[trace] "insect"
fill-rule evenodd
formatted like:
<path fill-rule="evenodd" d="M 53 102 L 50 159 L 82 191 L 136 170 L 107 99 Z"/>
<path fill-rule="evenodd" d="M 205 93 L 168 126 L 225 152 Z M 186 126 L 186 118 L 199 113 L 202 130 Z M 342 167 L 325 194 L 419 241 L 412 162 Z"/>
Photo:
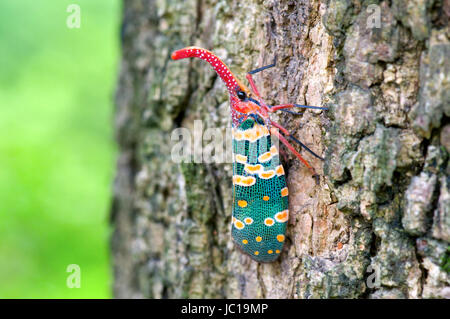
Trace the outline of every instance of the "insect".
<path fill-rule="evenodd" d="M 193 57 L 199 58 L 208 62 L 224 82 L 228 90 L 230 99 L 232 126 L 233 160 L 233 204 L 231 233 L 233 240 L 239 249 L 258 262 L 272 262 L 278 258 L 284 246 L 287 223 L 289 218 L 288 201 L 288 191 L 284 170 L 280 160 L 277 147 L 271 143 L 271 135 L 275 136 L 306 165 L 314 176 L 318 176 L 313 168 L 295 149 L 288 141 L 288 137 L 316 157 L 321 158 L 293 136 L 283 127 L 269 118 L 271 113 L 280 110 L 292 111 L 287 110 L 295 107 L 327 110 L 326 107 L 307 106 L 295 104 L 284 104 L 273 106 L 267 105 L 261 97 L 253 80 L 252 75 L 276 65 L 276 60 L 271 64 L 248 72 L 246 77 L 251 87 L 251 91 L 236 78 L 225 64 L 213 53 L 203 48 L 190 46 L 172 53 L 172 59 L 176 60 Z"/>

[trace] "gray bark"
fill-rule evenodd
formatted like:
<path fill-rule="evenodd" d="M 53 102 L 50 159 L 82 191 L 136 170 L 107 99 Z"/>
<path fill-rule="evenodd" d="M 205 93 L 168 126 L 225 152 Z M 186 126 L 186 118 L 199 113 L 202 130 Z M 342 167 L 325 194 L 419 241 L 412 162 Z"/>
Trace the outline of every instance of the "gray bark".
<path fill-rule="evenodd" d="M 337 1 L 293 0 L 226 1 L 222 0 L 124 0 L 121 68 L 116 97 L 116 133 L 120 151 L 114 188 L 112 219 L 114 230 L 111 242 L 114 270 L 114 296 L 121 298 L 450 298 L 450 208 L 448 155 L 450 150 L 450 61 L 449 26 L 450 2 L 446 0 Z M 180 127 L 192 128 L 194 120 L 203 120 L 208 127 L 226 127 L 230 123 L 228 98 L 225 87 L 208 64 L 199 60 L 170 61 L 170 52 L 188 45 L 197 45 L 214 51 L 242 81 L 247 70 L 271 63 L 275 54 L 278 58 L 276 67 L 255 76 L 261 94 L 269 104 L 294 102 L 302 104 L 330 106 L 329 112 L 308 110 L 301 116 L 281 114 L 278 120 L 308 146 L 326 158 L 324 162 L 302 152 L 321 175 L 320 185 L 316 185 L 308 170 L 290 153 L 284 163 L 290 194 L 290 217 L 285 248 L 278 262 L 260 265 L 234 248 L 230 240 L 231 194 L 231 164 L 175 163 L 171 160 L 171 130 Z"/>

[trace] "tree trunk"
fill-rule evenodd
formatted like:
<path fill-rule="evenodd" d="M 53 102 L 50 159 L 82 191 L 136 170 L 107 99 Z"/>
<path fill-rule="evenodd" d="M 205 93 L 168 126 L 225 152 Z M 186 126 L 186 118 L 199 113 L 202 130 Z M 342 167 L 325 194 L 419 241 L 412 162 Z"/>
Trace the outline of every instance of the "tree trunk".
<path fill-rule="evenodd" d="M 225 1 L 221 0 L 130 0 L 124 2 L 121 69 L 116 98 L 116 130 L 120 151 L 114 188 L 112 249 L 114 268 L 114 295 L 118 298 L 417 298 L 450 297 L 450 184 L 448 158 L 450 147 L 450 58 L 449 29 L 450 1 L 400 0 L 384 1 L 338 0 L 334 1 L 292 0 Z M 247 71 L 270 63 L 277 56 L 277 66 L 255 75 L 256 84 L 268 104 L 295 103 L 330 107 L 329 111 L 306 110 L 303 115 L 281 114 L 278 118 L 297 138 L 326 159 L 324 163 L 303 151 L 302 155 L 313 165 L 321 176 L 317 186 L 308 169 L 289 153 L 283 163 L 287 175 L 290 215 L 286 244 L 277 263 L 258 264 L 235 248 L 230 239 L 232 196 L 231 163 L 176 163 L 171 159 L 173 130 L 180 127 L 193 128 L 195 120 L 202 120 L 204 128 L 225 128 L 230 125 L 229 102 L 225 86 L 207 63 L 198 59 L 171 61 L 171 51 L 190 45 L 197 45 L 211 50 L 222 59 L 242 81 Z"/>

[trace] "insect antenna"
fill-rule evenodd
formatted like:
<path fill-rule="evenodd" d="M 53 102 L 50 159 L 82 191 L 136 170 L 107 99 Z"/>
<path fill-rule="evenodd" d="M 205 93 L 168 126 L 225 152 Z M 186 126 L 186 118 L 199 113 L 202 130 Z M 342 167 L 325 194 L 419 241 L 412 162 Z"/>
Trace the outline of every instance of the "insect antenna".
<path fill-rule="evenodd" d="M 272 67 L 275 67 L 276 65 L 277 56 L 275 54 L 274 60 L 272 64 L 268 65 L 252 70 L 247 73 L 249 74 L 254 74 L 262 71 Z"/>

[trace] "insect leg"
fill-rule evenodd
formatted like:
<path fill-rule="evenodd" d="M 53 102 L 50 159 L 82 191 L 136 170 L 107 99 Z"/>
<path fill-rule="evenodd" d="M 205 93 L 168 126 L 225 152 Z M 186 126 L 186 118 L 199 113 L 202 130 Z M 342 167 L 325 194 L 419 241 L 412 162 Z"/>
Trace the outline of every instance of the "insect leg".
<path fill-rule="evenodd" d="M 298 153 L 295 149 L 284 137 L 279 131 L 277 128 L 273 127 L 270 130 L 271 134 L 273 134 L 278 137 L 278 138 L 289 150 L 295 154 L 298 159 L 304 163 L 306 167 L 310 170 L 313 176 L 314 177 L 318 176 L 318 175 L 313 167 Z"/>
<path fill-rule="evenodd" d="M 282 105 L 270 106 L 269 107 L 270 111 L 272 112 L 289 108 L 297 107 L 304 108 L 317 109 L 328 110 L 328 107 L 308 106 L 296 104 L 280 104 Z"/>
<path fill-rule="evenodd" d="M 285 135 L 294 141 L 302 147 L 309 152 L 314 156 L 322 160 L 322 161 L 325 160 L 310 149 L 308 147 L 293 136 L 283 127 L 279 124 L 273 121 L 272 120 L 271 124 L 281 130 L 283 133 Z"/>
<path fill-rule="evenodd" d="M 293 136 L 291 135 L 287 136 L 294 141 L 310 153 L 317 158 L 323 161 L 324 161 L 324 158 L 321 157 L 308 148 L 307 146 Z"/>

